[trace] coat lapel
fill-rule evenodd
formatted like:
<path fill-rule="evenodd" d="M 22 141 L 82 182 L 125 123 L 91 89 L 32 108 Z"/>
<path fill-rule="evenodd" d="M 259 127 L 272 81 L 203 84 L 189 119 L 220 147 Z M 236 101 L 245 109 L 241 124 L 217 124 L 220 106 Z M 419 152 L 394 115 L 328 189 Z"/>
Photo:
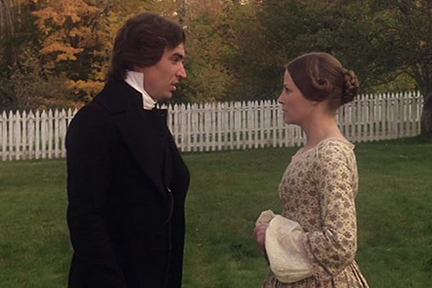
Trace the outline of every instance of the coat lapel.
<path fill-rule="evenodd" d="M 164 198 L 166 194 L 161 173 L 163 154 L 163 146 L 159 143 L 164 143 L 163 138 L 165 134 L 160 129 L 156 129 L 153 117 L 146 117 L 142 109 L 142 95 L 123 81 L 116 81 L 114 82 L 108 82 L 101 94 L 96 97 L 95 101 L 106 107 L 111 114 L 120 131 L 122 137 L 144 172 L 153 182 Z"/>

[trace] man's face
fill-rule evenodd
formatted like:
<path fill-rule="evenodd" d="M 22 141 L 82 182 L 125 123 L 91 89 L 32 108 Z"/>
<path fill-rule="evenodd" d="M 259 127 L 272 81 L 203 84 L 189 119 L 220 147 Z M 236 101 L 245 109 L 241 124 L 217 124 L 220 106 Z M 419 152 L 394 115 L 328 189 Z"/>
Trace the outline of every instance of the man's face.
<path fill-rule="evenodd" d="M 183 62 L 185 55 L 184 46 L 183 42 L 173 49 L 165 49 L 161 59 L 155 65 L 136 69 L 140 72 L 144 73 L 144 88 L 152 98 L 158 101 L 171 98 L 174 91 L 176 91 L 178 83 L 181 79 L 187 77 Z"/>

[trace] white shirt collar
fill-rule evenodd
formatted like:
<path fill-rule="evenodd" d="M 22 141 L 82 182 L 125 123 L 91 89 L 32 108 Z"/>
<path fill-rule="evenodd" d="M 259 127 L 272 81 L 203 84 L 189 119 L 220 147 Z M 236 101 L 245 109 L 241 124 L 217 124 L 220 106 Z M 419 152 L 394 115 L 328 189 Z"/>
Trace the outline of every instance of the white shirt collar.
<path fill-rule="evenodd" d="M 131 86 L 131 87 L 140 92 L 141 92 L 143 99 L 143 109 L 148 110 L 152 110 L 155 106 L 157 102 L 145 91 L 144 86 L 144 74 L 140 72 L 132 71 L 127 71 L 125 82 Z"/>

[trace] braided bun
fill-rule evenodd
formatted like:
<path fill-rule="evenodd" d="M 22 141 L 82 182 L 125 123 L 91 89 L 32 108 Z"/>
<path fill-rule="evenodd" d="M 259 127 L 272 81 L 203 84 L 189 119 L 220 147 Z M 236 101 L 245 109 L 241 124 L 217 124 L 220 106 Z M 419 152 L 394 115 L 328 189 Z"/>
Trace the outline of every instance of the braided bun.
<path fill-rule="evenodd" d="M 341 99 L 341 103 L 342 105 L 349 102 L 353 101 L 356 96 L 358 95 L 359 85 L 359 81 L 357 77 L 353 71 L 351 70 L 343 69 L 344 80 Z"/>

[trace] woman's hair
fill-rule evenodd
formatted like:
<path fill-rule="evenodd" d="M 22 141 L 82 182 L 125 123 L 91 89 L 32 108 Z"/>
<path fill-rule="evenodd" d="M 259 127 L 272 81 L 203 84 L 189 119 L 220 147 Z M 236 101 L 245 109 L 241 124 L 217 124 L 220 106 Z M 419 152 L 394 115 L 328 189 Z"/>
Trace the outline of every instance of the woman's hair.
<path fill-rule="evenodd" d="M 345 69 L 342 65 L 336 58 L 329 54 L 321 52 L 315 52 L 302 55 L 289 62 L 286 66 L 286 70 L 288 71 L 294 82 L 306 99 L 314 101 L 328 101 L 328 106 L 330 111 L 335 111 L 344 104 L 354 100 L 358 93 L 359 87 L 359 81 L 354 72 L 350 70 Z"/>
<path fill-rule="evenodd" d="M 181 26 L 174 22 L 152 13 L 145 12 L 136 15 L 128 20 L 126 22 L 118 32 L 114 44 L 110 68 L 107 77 L 110 80 L 118 80 L 126 78 L 126 70 L 134 70 L 134 66 L 143 67 L 152 66 L 160 60 L 166 48 L 174 49 L 180 44 L 185 42 L 186 37 L 184 31 Z"/>

